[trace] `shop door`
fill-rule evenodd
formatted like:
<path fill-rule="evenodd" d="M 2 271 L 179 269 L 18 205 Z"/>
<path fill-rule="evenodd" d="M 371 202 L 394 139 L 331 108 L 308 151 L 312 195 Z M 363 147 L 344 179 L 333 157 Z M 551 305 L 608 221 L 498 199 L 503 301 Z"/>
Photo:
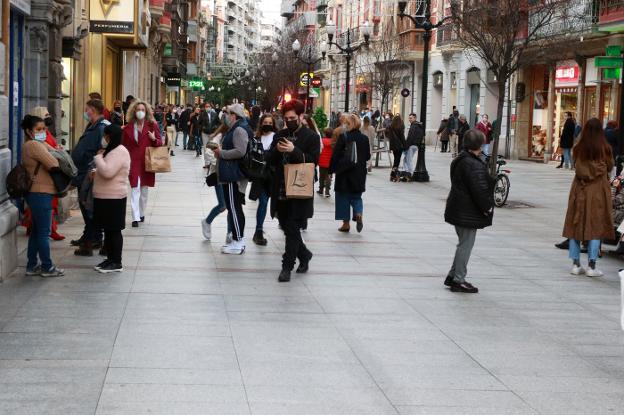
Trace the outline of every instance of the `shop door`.
<path fill-rule="evenodd" d="M 471 84 L 470 87 L 471 98 L 470 101 L 470 112 L 468 120 L 470 126 L 473 127 L 478 123 L 479 112 L 480 106 L 480 84 Z"/>
<path fill-rule="evenodd" d="M 120 55 L 119 51 L 113 48 L 109 45 L 106 49 L 105 56 L 104 86 L 102 94 L 105 106 L 109 108 L 112 107 L 113 100 L 122 99 L 121 95 L 122 77 L 121 79 Z"/>
<path fill-rule="evenodd" d="M 24 24 L 24 15 L 12 10 L 10 14 L 10 34 L 9 57 L 10 57 L 9 68 L 9 147 L 12 153 L 12 165 L 16 164 L 18 160 L 21 160 L 21 153 L 23 137 L 20 125 L 22 117 L 23 107 L 22 93 L 23 85 L 23 60 L 24 52 L 23 48 Z"/>

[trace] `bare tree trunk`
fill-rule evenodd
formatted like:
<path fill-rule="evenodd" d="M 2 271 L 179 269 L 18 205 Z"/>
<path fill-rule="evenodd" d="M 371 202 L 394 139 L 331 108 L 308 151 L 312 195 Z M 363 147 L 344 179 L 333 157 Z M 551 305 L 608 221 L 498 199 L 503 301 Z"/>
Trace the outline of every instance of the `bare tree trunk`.
<path fill-rule="evenodd" d="M 496 127 L 493 132 L 494 141 L 493 142 L 490 160 L 490 173 L 492 177 L 496 176 L 498 153 L 501 127 L 502 123 L 503 112 L 505 101 L 505 94 L 506 84 L 508 79 L 499 78 L 498 83 L 498 96 L 496 118 Z"/>

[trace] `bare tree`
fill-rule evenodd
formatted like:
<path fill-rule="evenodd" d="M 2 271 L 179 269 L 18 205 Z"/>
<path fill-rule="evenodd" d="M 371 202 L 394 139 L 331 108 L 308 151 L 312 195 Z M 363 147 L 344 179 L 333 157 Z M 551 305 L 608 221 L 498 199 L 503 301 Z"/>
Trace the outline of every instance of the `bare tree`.
<path fill-rule="evenodd" d="M 587 21 L 587 16 L 592 16 L 591 2 L 583 0 L 543 0 L 526 2 L 515 0 L 451 0 L 451 15 L 457 40 L 463 47 L 472 51 L 485 62 L 495 77 L 498 91 L 497 122 L 493 133 L 496 138 L 493 144 L 490 171 L 494 177 L 496 170 L 496 161 L 498 153 L 500 129 L 505 99 L 506 84 L 518 69 L 542 61 L 547 54 L 552 53 L 555 45 L 561 45 L 561 38 L 572 29 L 576 31 Z"/>

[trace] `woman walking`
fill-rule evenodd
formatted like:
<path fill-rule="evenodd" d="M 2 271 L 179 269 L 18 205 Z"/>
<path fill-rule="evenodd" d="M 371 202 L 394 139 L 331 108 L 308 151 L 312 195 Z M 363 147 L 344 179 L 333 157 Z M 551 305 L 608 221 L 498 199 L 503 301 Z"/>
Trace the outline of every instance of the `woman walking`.
<path fill-rule="evenodd" d="M 319 189 L 317 192 L 320 196 L 324 196 L 326 198 L 330 198 L 330 193 L 332 181 L 332 176 L 330 172 L 331 160 L 333 153 L 333 148 L 337 139 L 338 129 L 326 128 L 324 131 L 324 136 L 322 139 L 322 150 L 319 157 Z"/>
<path fill-rule="evenodd" d="M 140 100 L 135 100 L 128 109 L 127 114 L 127 120 L 128 124 L 124 127 L 122 137 L 122 144 L 129 152 L 131 159 L 131 163 L 129 175 L 131 190 L 132 227 L 138 227 L 140 222 L 144 222 L 146 208 L 148 196 L 148 188 L 155 186 L 155 174 L 151 172 L 147 172 L 145 168 L 145 154 L 148 147 L 157 147 L 162 146 L 162 142 L 158 125 L 155 121 L 151 107 L 148 103 Z"/>
<path fill-rule="evenodd" d="M 95 168 L 93 181 L 94 211 L 94 220 L 104 231 L 104 248 L 108 258 L 94 268 L 98 271 L 104 273 L 123 272 L 122 261 L 123 238 L 122 231 L 125 227 L 127 195 L 127 179 L 130 169 L 130 155 L 127 149 L 121 144 L 122 138 L 122 127 L 113 124 L 104 128 L 104 136 L 102 140 L 102 148 L 94 158 Z"/>
<path fill-rule="evenodd" d="M 26 275 L 31 276 L 38 275 L 42 277 L 59 277 L 64 275 L 64 271 L 58 268 L 53 264 L 50 253 L 49 237 L 50 233 L 52 213 L 52 203 L 53 195 L 57 192 L 53 181 L 49 173 L 51 170 L 60 168 L 58 162 L 48 151 L 48 146 L 45 142 L 46 138 L 46 127 L 43 119 L 35 116 L 25 115 L 21 125 L 24 132 L 25 141 L 22 153 L 22 163 L 32 179 L 32 184 L 29 192 L 26 197 L 26 201 L 31 211 L 32 221 L 32 226 L 28 241 Z"/>
<path fill-rule="evenodd" d="M 393 164 L 391 172 L 390 179 L 393 182 L 399 182 L 399 175 L 398 171 L 400 164 L 402 155 L 406 147 L 406 141 L 404 131 L 404 125 L 400 116 L 396 115 L 392 120 L 389 127 L 385 131 L 386 136 L 389 140 L 390 148 L 393 154 Z"/>
<path fill-rule="evenodd" d="M 271 188 L 271 178 L 269 174 L 266 178 L 253 178 L 249 196 L 250 200 L 258 200 L 258 205 L 256 215 L 256 227 L 252 242 L 260 246 L 266 246 L 268 242 L 264 236 L 263 227 L 266 218 Z M 254 139 L 258 144 L 262 146 L 263 153 L 268 166 L 267 156 L 274 138 L 276 130 L 276 124 L 274 118 L 269 114 L 263 114 L 258 121 L 258 127 Z"/>
<path fill-rule="evenodd" d="M 614 240 L 614 230 L 612 214 L 612 204 L 609 177 L 609 173 L 613 167 L 613 159 L 611 147 L 606 140 L 600 121 L 596 117 L 587 121 L 581 133 L 581 138 L 575 149 L 575 177 L 571 187 L 563 232 L 563 236 L 569 239 L 569 258 L 574 262 L 571 272 L 574 276 L 584 274 L 590 277 L 599 277 L 604 274 L 596 268 L 600 245 L 602 239 Z M 585 270 L 580 263 L 580 245 L 581 241 L 588 241 L 589 268 Z"/>
<path fill-rule="evenodd" d="M 356 227 L 358 234 L 363 228 L 363 207 L 362 194 L 365 190 L 367 171 L 367 163 L 370 158 L 370 150 L 368 138 L 360 132 L 360 118 L 352 114 L 342 116 L 340 121 L 346 131 L 338 137 L 331 160 L 331 166 L 332 172 L 336 173 L 335 188 L 336 197 L 335 208 L 335 219 L 344 221 L 338 231 L 342 232 L 349 232 L 351 217 L 356 223 Z M 354 144 L 356 148 L 356 159 L 355 163 L 349 153 Z M 353 209 L 353 215 L 350 214 Z"/>
<path fill-rule="evenodd" d="M 214 132 L 210 137 L 205 149 L 204 158 L 208 171 L 207 177 L 213 177 L 214 188 L 217 201 L 217 205 L 213 207 L 206 218 L 202 220 L 202 233 L 205 239 L 210 241 L 212 236 L 211 229 L 211 224 L 218 215 L 226 211 L 225 199 L 223 185 L 217 182 L 217 160 L 214 153 L 215 148 L 220 148 L 223 136 L 228 130 L 226 124 L 222 123 Z M 226 245 L 232 242 L 231 230 L 229 225 L 229 221 L 227 221 Z"/>
<path fill-rule="evenodd" d="M 362 125 L 360 129 L 361 133 L 367 137 L 369 141 L 369 147 L 371 151 L 373 151 L 376 134 L 375 128 L 371 124 L 371 122 L 368 116 L 365 116 L 362 121 Z M 372 162 L 373 161 L 369 160 L 368 165 L 368 172 L 372 172 Z"/>
<path fill-rule="evenodd" d="M 437 134 L 441 144 L 441 147 L 440 152 L 443 153 L 448 152 L 449 137 L 449 133 L 447 128 L 448 122 L 448 120 L 449 119 L 445 118 L 441 120 Z"/>

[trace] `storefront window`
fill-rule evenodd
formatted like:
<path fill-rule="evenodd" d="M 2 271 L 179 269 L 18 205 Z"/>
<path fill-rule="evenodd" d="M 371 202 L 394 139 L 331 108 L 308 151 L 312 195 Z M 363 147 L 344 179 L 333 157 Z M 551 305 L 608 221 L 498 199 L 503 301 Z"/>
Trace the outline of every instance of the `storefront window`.
<path fill-rule="evenodd" d="M 62 58 L 62 65 L 64 77 L 61 85 L 63 97 L 61 104 L 62 113 L 61 120 L 60 137 L 59 143 L 62 144 L 65 149 L 69 149 L 70 141 L 73 141 L 73 137 L 70 137 L 70 132 L 74 131 L 72 124 L 72 83 L 73 77 L 72 64 L 73 60 L 70 58 Z"/>
<path fill-rule="evenodd" d="M 530 152 L 530 157 L 541 158 L 543 156 L 547 141 L 547 133 L 546 128 L 548 112 L 548 92 L 545 90 L 538 90 L 534 92 L 533 100 L 532 126 Z"/>
<path fill-rule="evenodd" d="M 553 137 L 553 143 L 552 154 L 555 155 L 557 150 L 559 147 L 560 137 L 563 127 L 565 121 L 566 113 L 571 112 L 573 117 L 577 119 L 577 88 L 561 88 L 556 90 L 556 99 L 557 103 L 556 107 L 555 126 L 555 133 Z"/>

